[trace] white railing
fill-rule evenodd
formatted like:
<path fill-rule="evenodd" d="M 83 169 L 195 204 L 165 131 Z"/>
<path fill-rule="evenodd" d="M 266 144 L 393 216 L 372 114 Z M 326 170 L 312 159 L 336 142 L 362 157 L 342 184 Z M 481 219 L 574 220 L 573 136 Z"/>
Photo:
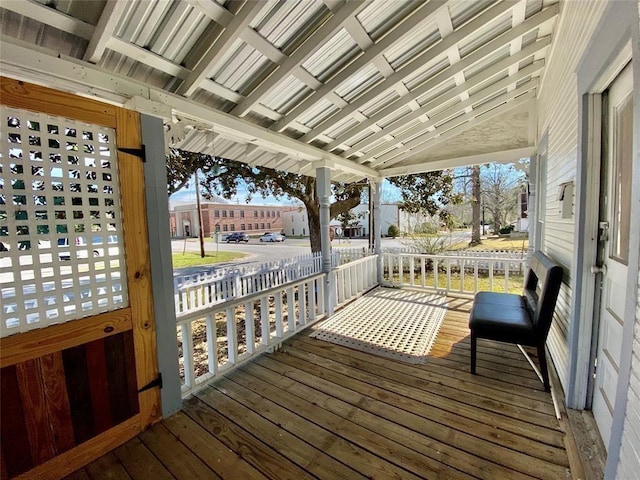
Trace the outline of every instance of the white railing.
<path fill-rule="evenodd" d="M 193 312 L 201 311 L 230 300 L 261 292 L 267 289 L 305 278 L 311 275 L 320 273 L 322 269 L 322 258 L 320 253 L 312 254 L 239 268 L 221 268 L 214 271 L 200 274 L 177 277 L 174 281 L 176 315 L 180 316 Z"/>
<path fill-rule="evenodd" d="M 482 290 L 487 291 L 522 292 L 525 268 L 525 258 L 504 259 L 477 256 L 473 257 L 458 255 L 431 255 L 400 253 L 382 253 L 383 285 L 417 287 L 451 293 L 472 294 Z"/>
<path fill-rule="evenodd" d="M 375 254 L 345 264 L 332 270 L 332 283 L 336 289 L 336 301 L 338 307 L 353 299 L 372 288 L 377 284 L 377 266 L 378 258 Z"/>
<path fill-rule="evenodd" d="M 378 284 L 378 267 L 382 268 L 383 285 L 417 287 L 449 293 L 470 294 L 481 290 L 522 292 L 524 260 L 454 255 L 426 255 L 402 252 L 385 252 L 381 256 L 367 255 L 357 259 L 341 257 L 347 262 L 334 268 L 328 274 L 320 273 L 321 261 L 308 268 L 290 261 L 278 270 L 245 271 L 246 276 L 236 275 L 231 277 L 231 283 L 226 284 L 216 277 L 208 276 L 199 285 L 196 278 L 180 284 L 183 288 L 176 297 L 190 310 L 182 309 L 177 315 L 180 366 L 183 396 L 189 394 L 211 379 L 263 352 L 277 349 L 281 342 L 326 316 L 326 305 L 330 305 L 330 311 L 358 297 Z M 336 263 L 341 259 L 334 254 L 332 261 Z"/>
<path fill-rule="evenodd" d="M 278 348 L 282 341 L 325 317 L 325 274 L 316 274 L 300 280 L 283 284 L 255 293 L 212 306 L 203 311 L 184 314 L 178 318 L 179 360 L 181 374 L 183 396 L 188 395 L 209 380 L 222 373 L 265 351 L 270 351 Z"/>

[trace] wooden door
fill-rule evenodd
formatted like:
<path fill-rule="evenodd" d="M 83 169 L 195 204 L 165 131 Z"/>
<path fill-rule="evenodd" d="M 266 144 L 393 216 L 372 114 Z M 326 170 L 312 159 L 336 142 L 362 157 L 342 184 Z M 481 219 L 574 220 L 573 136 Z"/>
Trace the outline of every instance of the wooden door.
<path fill-rule="evenodd" d="M 159 388 L 153 383 L 158 377 L 142 161 L 136 150 L 141 148 L 140 120 L 138 113 L 57 91 L 0 77 L 2 117 L 0 129 L 4 143 L 0 160 L 0 239 L 5 247 L 0 252 L 0 290 L 3 337 L 0 344 L 2 463 L 2 478 L 60 478 L 141 432 L 161 417 Z"/>
<path fill-rule="evenodd" d="M 627 65 L 608 89 L 607 99 L 606 116 L 603 122 L 605 145 L 603 149 L 603 172 L 601 192 L 600 233 L 600 261 L 602 272 L 601 288 L 599 293 L 600 301 L 600 314 L 595 386 L 592 406 L 595 419 L 604 443 L 608 447 L 615 402 L 623 331 L 627 269 L 629 257 L 629 236 L 631 217 L 631 179 L 633 127 L 632 74 L 631 65 Z"/>

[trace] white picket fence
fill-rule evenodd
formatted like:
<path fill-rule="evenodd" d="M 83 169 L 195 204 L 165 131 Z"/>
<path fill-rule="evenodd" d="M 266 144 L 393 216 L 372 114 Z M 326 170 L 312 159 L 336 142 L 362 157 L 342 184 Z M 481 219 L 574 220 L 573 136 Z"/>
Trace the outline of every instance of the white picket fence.
<path fill-rule="evenodd" d="M 188 395 L 216 376 L 266 351 L 277 349 L 281 342 L 324 317 L 326 274 L 314 274 L 303 279 L 274 286 L 238 299 L 233 299 L 210 307 L 205 310 L 192 312 L 180 316 L 177 321 L 179 345 L 179 363 L 181 372 L 183 397 Z"/>
<path fill-rule="evenodd" d="M 177 331 L 183 396 L 187 396 L 215 377 L 264 352 L 279 348 L 281 343 L 301 330 L 326 317 L 326 307 L 339 308 L 377 285 L 380 268 L 384 285 L 400 287 L 407 286 L 450 293 L 470 294 L 480 289 L 504 291 L 522 289 L 522 274 L 511 274 L 513 269 L 523 273 L 525 260 L 521 258 L 472 257 L 464 255 L 425 255 L 403 252 L 385 252 L 378 257 L 366 249 L 341 249 L 333 253 L 331 273 L 321 273 L 322 259 L 318 254 L 241 269 L 226 269 L 213 274 L 178 278 L 176 282 Z"/>
<path fill-rule="evenodd" d="M 383 285 L 399 287 L 407 286 L 417 287 L 449 293 L 473 294 L 481 290 L 492 291 L 522 291 L 526 258 L 499 258 L 450 254 L 430 255 L 403 253 L 392 253 L 386 252 L 382 254 Z"/>
<path fill-rule="evenodd" d="M 259 264 L 246 267 L 230 268 L 221 268 L 211 272 L 200 274 L 177 277 L 174 281 L 176 315 L 181 316 L 189 313 L 206 309 L 232 299 L 236 299 L 317 274 L 322 271 L 322 258 L 320 252 L 287 259 Z"/>

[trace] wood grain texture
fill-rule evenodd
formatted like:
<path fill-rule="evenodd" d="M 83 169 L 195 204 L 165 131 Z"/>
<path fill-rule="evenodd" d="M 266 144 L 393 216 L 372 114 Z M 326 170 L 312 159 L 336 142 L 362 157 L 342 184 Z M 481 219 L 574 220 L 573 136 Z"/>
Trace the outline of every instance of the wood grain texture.
<path fill-rule="evenodd" d="M 102 339 L 96 340 L 85 345 L 86 355 L 86 363 L 87 367 L 91 402 L 91 409 L 93 416 L 93 421 L 96 434 L 104 432 L 114 424 L 120 422 L 114 422 L 109 399 L 110 392 L 113 387 L 109 382 L 109 371 L 111 366 L 107 364 L 107 355 L 105 346 L 106 340 L 111 340 L 121 338 L 122 334 Z"/>
<path fill-rule="evenodd" d="M 105 338 L 106 354 L 106 362 L 108 366 L 105 372 L 105 381 L 109 386 L 109 391 L 105 394 L 104 401 L 109 404 L 109 408 L 113 413 L 113 419 L 114 423 L 119 423 L 133 415 L 132 411 L 128 389 L 126 359 L 124 351 L 124 342 L 123 335 Z"/>
<path fill-rule="evenodd" d="M 138 438 L 134 438 L 114 450 L 113 453 L 129 475 L 134 480 L 172 480 L 175 478 L 143 443 Z"/>
<path fill-rule="evenodd" d="M 16 371 L 21 400 L 25 414 L 25 423 L 34 464 L 38 465 L 54 457 L 55 453 L 54 440 L 47 413 L 46 401 L 39 358 L 16 364 Z"/>
<path fill-rule="evenodd" d="M 82 444 L 55 457 L 51 460 L 17 477 L 16 480 L 57 480 L 72 473 L 91 462 L 98 457 L 110 451 L 134 437 L 141 431 L 140 417 L 136 415 L 130 419 L 95 437 Z M 109 472 L 103 470 L 98 478 L 109 478 Z"/>
<path fill-rule="evenodd" d="M 86 362 L 86 350 L 84 345 L 67 349 L 62 352 L 65 372 L 65 377 L 72 419 L 74 434 L 77 443 L 80 444 L 95 436 L 96 432 L 92 407 L 91 392 L 89 384 L 89 374 Z"/>
<path fill-rule="evenodd" d="M 34 465 L 25 424 L 24 413 L 15 366 L 3 368 L 0 372 L 0 383 L 1 387 L 0 404 L 1 411 L 0 432 L 2 439 L 2 450 L 8 474 L 12 477 L 29 469 Z"/>
<path fill-rule="evenodd" d="M 117 107 L 68 93 L 0 76 L 0 90 L 3 104 L 12 107 L 47 113 L 80 120 L 89 123 L 115 128 L 116 124 L 116 118 L 115 111 Z"/>
<path fill-rule="evenodd" d="M 58 454 L 73 448 L 76 444 L 66 384 L 63 359 L 61 351 L 56 353 L 44 356 L 40 358 L 40 362 L 45 393 L 47 401 L 46 405 L 48 413 L 49 422 L 52 430 L 56 452 Z"/>
<path fill-rule="evenodd" d="M 160 462 L 167 472 L 177 477 L 199 471 L 203 463 L 221 478 L 232 480 L 262 475 L 273 479 L 444 478 L 513 479 L 517 480 L 570 478 L 567 435 L 572 435 L 555 418 L 551 396 L 542 390 L 540 381 L 533 390 L 529 385 L 536 373 L 520 365 L 523 361 L 516 347 L 493 351 L 497 346 L 486 344 L 483 352 L 485 365 L 476 376 L 469 373 L 468 340 L 468 306 L 453 298 L 441 329 L 445 334 L 436 338 L 437 355 L 431 355 L 425 365 L 412 365 L 312 339 L 306 331 L 285 342 L 280 351 L 259 356 L 184 401 L 182 412 L 163 422 L 164 429 L 154 428 L 143 434 L 145 447 L 153 452 L 155 469 Z M 175 461 L 174 449 L 183 463 L 193 462 L 193 468 L 168 464 Z"/>
<path fill-rule="evenodd" d="M 3 367 L 57 352 L 108 336 L 132 329 L 131 308 L 124 308 L 114 311 L 101 314 L 86 318 L 73 321 L 3 338 L 0 341 L 0 367 Z"/>
<path fill-rule="evenodd" d="M 139 389 L 156 378 L 159 373 L 156 352 L 156 342 L 147 223 L 144 175 L 142 159 L 119 151 L 118 156 L 119 173 L 123 210 L 123 224 L 129 298 L 132 312 L 136 365 L 136 375 Z M 117 147 L 141 148 L 140 118 L 138 113 L 119 108 L 116 112 L 117 118 Z M 160 394 L 158 387 L 144 392 L 139 395 L 140 414 L 145 425 L 151 425 L 161 419 Z"/>

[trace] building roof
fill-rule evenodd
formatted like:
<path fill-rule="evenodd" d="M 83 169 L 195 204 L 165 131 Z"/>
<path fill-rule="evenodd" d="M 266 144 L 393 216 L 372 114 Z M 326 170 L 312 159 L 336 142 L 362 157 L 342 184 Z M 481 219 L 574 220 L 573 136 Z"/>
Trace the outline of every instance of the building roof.
<path fill-rule="evenodd" d="M 165 118 L 168 145 L 311 176 L 319 165 L 331 167 L 333 180 L 348 181 L 432 170 L 490 161 L 514 161 L 535 152 L 535 102 L 559 9 L 555 0 L 453 0 L 443 1 L 377 0 L 359 1 L 323 0 L 244 1 L 204 0 L 87 1 L 83 0 L 4 0 L 0 5 L 1 46 L 0 71 L 4 75 L 94 97 Z"/>

